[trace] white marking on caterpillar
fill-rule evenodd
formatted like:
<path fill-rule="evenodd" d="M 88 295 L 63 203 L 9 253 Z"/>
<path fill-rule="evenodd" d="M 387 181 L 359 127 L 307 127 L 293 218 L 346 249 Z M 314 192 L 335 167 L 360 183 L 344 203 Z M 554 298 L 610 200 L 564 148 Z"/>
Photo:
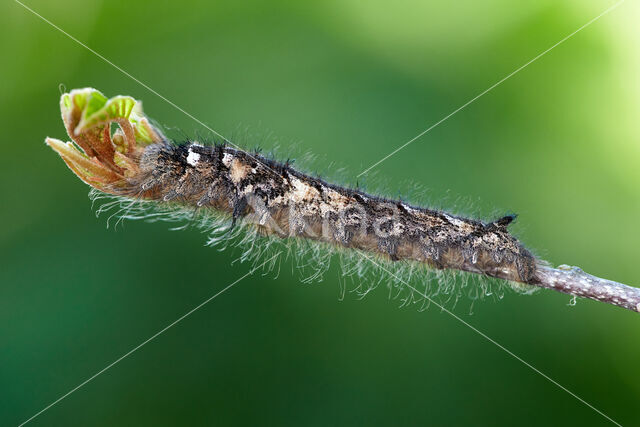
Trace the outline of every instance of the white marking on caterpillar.
<path fill-rule="evenodd" d="M 312 187 L 308 184 L 295 177 L 291 177 L 291 182 L 294 188 L 294 190 L 291 195 L 292 200 L 297 203 L 303 202 L 317 197 L 319 193 L 318 190 Z"/>
<path fill-rule="evenodd" d="M 233 183 L 237 184 L 247 177 L 250 172 L 252 172 L 252 168 L 248 165 L 244 163 L 237 159 L 232 159 L 230 166 L 230 178 Z"/>
<path fill-rule="evenodd" d="M 187 163 L 192 166 L 196 166 L 197 164 L 200 160 L 200 154 L 197 153 L 191 150 L 191 148 L 189 148 L 189 153 L 187 157 Z"/>

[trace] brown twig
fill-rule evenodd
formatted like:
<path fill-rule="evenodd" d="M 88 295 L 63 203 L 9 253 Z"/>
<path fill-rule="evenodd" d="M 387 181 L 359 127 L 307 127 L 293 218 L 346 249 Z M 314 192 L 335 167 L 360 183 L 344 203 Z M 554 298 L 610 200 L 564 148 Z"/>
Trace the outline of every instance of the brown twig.
<path fill-rule="evenodd" d="M 534 280 L 531 284 L 541 287 L 551 289 L 568 294 L 591 299 L 634 311 L 640 312 L 640 289 L 591 275 L 586 273 L 581 268 L 564 265 L 562 265 L 557 268 L 545 266 L 538 266 Z"/>

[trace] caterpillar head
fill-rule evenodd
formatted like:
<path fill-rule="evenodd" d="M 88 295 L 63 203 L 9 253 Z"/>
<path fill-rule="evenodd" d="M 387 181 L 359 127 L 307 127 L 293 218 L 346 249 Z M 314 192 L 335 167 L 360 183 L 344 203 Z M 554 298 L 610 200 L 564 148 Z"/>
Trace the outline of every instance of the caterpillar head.
<path fill-rule="evenodd" d="M 118 187 L 126 185 L 127 179 L 135 176 L 139 173 L 138 161 L 145 146 L 165 139 L 160 131 L 151 125 L 143 113 L 141 102 L 127 96 L 118 96 L 108 99 L 100 92 L 91 88 L 73 90 L 61 96 L 60 103 L 62 118 L 69 136 L 73 142 L 65 142 L 47 137 L 45 143 L 58 153 L 67 165 L 82 181 L 101 191 L 116 194 Z M 112 132 L 112 123 L 117 125 Z"/>

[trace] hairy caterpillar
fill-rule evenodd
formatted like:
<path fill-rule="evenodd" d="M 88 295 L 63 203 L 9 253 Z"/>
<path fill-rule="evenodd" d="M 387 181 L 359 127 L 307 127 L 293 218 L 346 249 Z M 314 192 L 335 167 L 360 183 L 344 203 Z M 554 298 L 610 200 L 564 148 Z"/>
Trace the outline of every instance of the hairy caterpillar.
<path fill-rule="evenodd" d="M 589 294 L 591 276 L 579 277 L 579 286 L 566 286 L 564 275 L 534 257 L 507 229 L 516 216 L 508 215 L 487 223 L 367 194 L 361 191 L 334 185 L 296 170 L 288 162 L 280 163 L 224 143 L 208 146 L 189 141 L 177 145 L 170 141 L 143 116 L 140 105 L 133 98 L 120 96 L 108 99 L 95 89 L 81 89 L 62 95 L 60 106 L 67 131 L 74 143 L 47 138 L 46 142 L 58 153 L 79 178 L 101 192 L 129 199 L 217 212 L 231 218 L 233 224 L 240 220 L 259 234 L 285 239 L 311 240 L 349 251 L 363 251 L 391 261 L 411 261 L 441 270 L 459 270 L 520 283 L 554 288 L 564 292 L 597 299 L 640 310 L 640 294 L 619 287 L 596 295 Z M 113 122 L 119 126 L 112 132 Z"/>
<path fill-rule="evenodd" d="M 369 195 L 362 192 L 329 184 L 319 179 L 301 173 L 286 164 L 282 164 L 223 145 L 203 146 L 196 143 L 177 145 L 162 142 L 147 146 L 140 156 L 138 173 L 110 190 L 113 194 L 167 201 L 174 200 L 184 205 L 213 208 L 231 215 L 234 220 L 242 218 L 256 226 L 264 234 L 285 238 L 298 237 L 317 240 L 338 246 L 369 251 L 394 260 L 414 260 L 444 269 L 458 269 L 521 282 L 530 281 L 535 269 L 535 258 L 506 230 L 513 217 L 507 216 L 488 224 Z"/>

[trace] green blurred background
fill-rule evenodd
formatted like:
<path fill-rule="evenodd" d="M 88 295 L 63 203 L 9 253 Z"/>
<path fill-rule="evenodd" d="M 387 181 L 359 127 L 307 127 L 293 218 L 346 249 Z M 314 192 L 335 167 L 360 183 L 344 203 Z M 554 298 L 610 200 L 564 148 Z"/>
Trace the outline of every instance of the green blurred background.
<path fill-rule="evenodd" d="M 325 174 L 340 166 L 351 183 L 359 172 L 614 4 L 610 1 L 428 1 L 226 2 L 28 1 L 27 5 L 221 133 L 244 146 L 318 155 L 312 170 Z M 607 420 L 439 309 L 400 308 L 382 286 L 361 301 L 349 293 L 340 301 L 339 269 L 334 265 L 322 282 L 304 286 L 288 260 L 279 276 L 254 274 L 35 419 L 33 425 L 264 425 L 474 425 L 607 424 Z M 148 115 L 189 135 L 208 133 L 195 122 L 11 0 L 0 4 L 2 154 L 0 158 L 0 425 L 20 423 L 249 270 L 251 265 L 232 263 L 239 253 L 202 247 L 206 237 L 194 230 L 171 232 L 166 224 L 127 223 L 115 231 L 94 215 L 84 186 L 43 143 L 45 136 L 67 139 L 57 109 L 60 88 L 96 87 L 108 95 L 127 94 L 143 100 Z M 554 263 L 578 265 L 590 273 L 639 286 L 640 185 L 640 6 L 629 0 L 380 165 L 362 181 L 370 188 L 386 188 L 389 196 L 405 195 L 416 183 L 425 187 L 433 204 L 485 218 L 510 210 L 521 214 L 513 231 L 540 256 Z M 640 326 L 637 314 L 583 299 L 570 307 L 570 297 L 545 290 L 530 297 L 507 293 L 504 298 L 447 305 L 458 315 L 623 425 L 640 425 Z"/>

